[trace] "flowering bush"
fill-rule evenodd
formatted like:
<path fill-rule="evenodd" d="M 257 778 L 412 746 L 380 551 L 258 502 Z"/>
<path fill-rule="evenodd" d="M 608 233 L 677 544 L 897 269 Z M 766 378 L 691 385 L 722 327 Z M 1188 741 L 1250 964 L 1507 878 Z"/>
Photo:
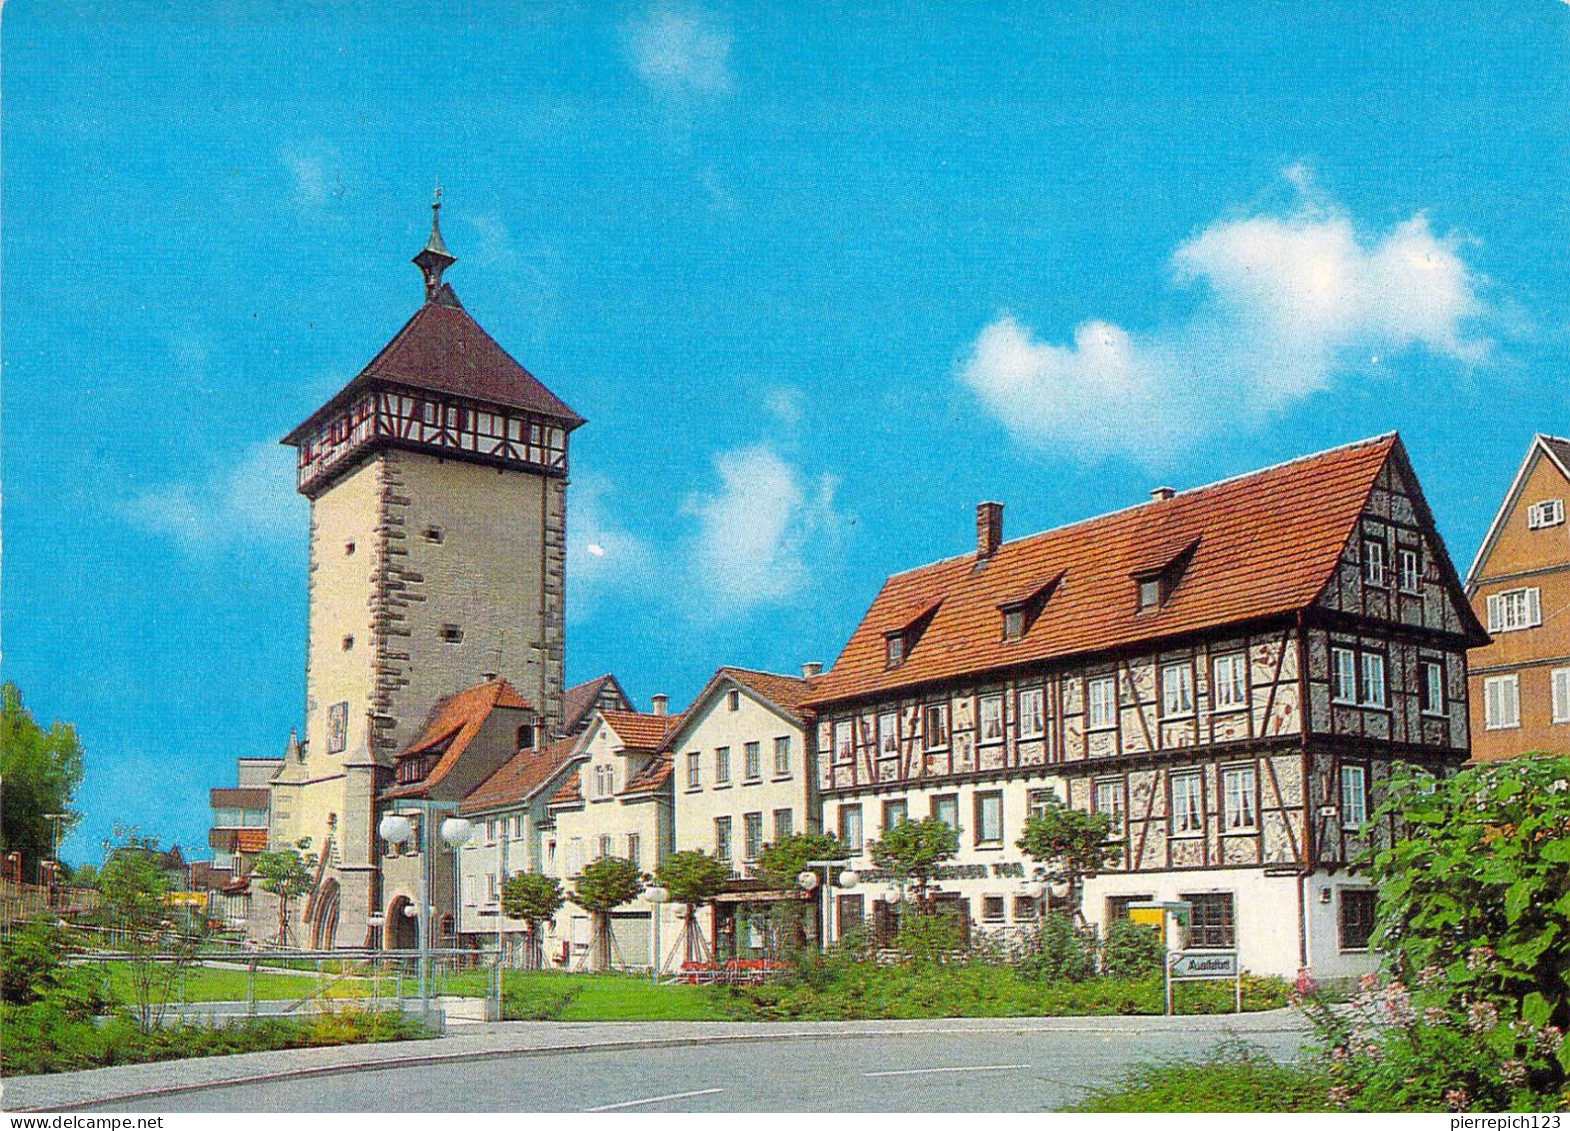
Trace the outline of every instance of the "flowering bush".
<path fill-rule="evenodd" d="M 1331 1063 L 1331 1104 L 1351 1110 L 1534 1111 L 1560 1106 L 1570 1062 L 1564 1031 L 1570 1023 L 1570 757 L 1540 757 L 1474 767 L 1442 780 L 1419 774 L 1395 779 L 1379 813 L 1403 831 L 1392 844 L 1359 863 L 1380 888 L 1377 940 L 1387 955 L 1385 976 L 1365 978 L 1352 1002 L 1334 1009 L 1318 1000 L 1310 979 L 1300 978 L 1296 995 L 1319 1029 Z"/>

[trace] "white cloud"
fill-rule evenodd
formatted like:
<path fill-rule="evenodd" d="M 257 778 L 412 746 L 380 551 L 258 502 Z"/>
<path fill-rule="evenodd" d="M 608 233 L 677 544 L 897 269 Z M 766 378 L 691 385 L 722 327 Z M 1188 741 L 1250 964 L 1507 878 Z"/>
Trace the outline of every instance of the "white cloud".
<path fill-rule="evenodd" d="M 786 599 L 800 591 L 810 575 L 807 554 L 837 540 L 842 522 L 835 503 L 836 480 L 827 474 L 811 479 L 765 444 L 719 453 L 713 462 L 720 482 L 715 493 L 690 495 L 682 510 L 698 519 L 697 535 L 690 549 L 691 576 L 710 611 L 724 616 Z"/>
<path fill-rule="evenodd" d="M 1485 359 L 1491 343 L 1475 334 L 1477 321 L 1487 313 L 1478 293 L 1483 280 L 1462 260 L 1463 239 L 1435 234 L 1421 213 L 1376 236 L 1358 232 L 1345 212 L 1319 198 L 1306 171 L 1295 166 L 1285 173 L 1300 195 L 1290 213 L 1219 220 L 1179 246 L 1171 257 L 1175 281 L 1200 290 L 1198 306 L 1186 320 L 1138 333 L 1098 319 L 1079 325 L 1070 344 L 1047 343 L 1006 312 L 981 331 L 958 367 L 958 375 L 1021 443 L 1042 448 L 1064 447 L 1092 457 L 1120 451 L 1156 462 L 1229 422 L 1249 424 L 1332 385 L 1339 375 L 1414 348 L 1467 365 Z"/>
<path fill-rule="evenodd" d="M 124 514 L 135 524 L 154 533 L 171 537 L 189 551 L 208 551 L 239 542 L 280 541 L 307 533 L 308 512 L 306 502 L 296 493 L 292 451 L 276 444 L 263 442 L 247 448 L 236 465 L 217 471 L 202 482 L 169 484 L 137 495 L 124 504 Z"/>
<path fill-rule="evenodd" d="M 336 148 L 323 141 L 315 141 L 307 144 L 287 146 L 280 151 L 279 159 L 288 174 L 294 205 L 302 211 L 315 211 L 334 198 L 341 197 L 345 191 L 342 162 Z"/>
<path fill-rule="evenodd" d="M 712 24 L 709 18 L 698 10 L 673 3 L 662 3 L 624 28 L 629 57 L 640 78 L 658 94 L 678 98 L 723 94 L 731 88 L 732 81 L 729 69 L 730 35 Z"/>

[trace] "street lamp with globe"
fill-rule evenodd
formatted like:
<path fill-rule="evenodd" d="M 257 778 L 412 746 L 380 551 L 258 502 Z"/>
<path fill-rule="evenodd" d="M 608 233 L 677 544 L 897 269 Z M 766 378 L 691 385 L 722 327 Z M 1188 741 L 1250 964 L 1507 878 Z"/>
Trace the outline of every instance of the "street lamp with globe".
<path fill-rule="evenodd" d="M 653 931 L 652 939 L 653 951 L 651 962 L 651 983 L 657 983 L 661 965 L 660 924 L 664 904 L 669 901 L 669 891 L 657 882 L 643 889 L 643 898 L 652 905 Z"/>

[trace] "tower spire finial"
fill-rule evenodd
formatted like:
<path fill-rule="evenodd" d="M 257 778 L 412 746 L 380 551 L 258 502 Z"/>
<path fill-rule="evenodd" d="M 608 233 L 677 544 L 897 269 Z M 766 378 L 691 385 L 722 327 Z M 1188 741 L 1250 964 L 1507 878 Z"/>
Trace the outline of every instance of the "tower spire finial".
<path fill-rule="evenodd" d="M 421 271 L 424 281 L 427 302 L 436 301 L 443 287 L 442 276 L 445 270 L 456 262 L 456 257 L 449 253 L 443 241 L 439 227 L 442 190 L 438 179 L 433 193 L 431 231 L 425 246 L 412 260 Z"/>

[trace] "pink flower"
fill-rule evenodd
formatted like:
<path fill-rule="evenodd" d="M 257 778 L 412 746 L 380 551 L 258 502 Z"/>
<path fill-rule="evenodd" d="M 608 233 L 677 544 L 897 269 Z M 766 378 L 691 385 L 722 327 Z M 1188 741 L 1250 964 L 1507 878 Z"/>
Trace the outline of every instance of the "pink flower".
<path fill-rule="evenodd" d="M 1556 1054 L 1564 1041 L 1564 1032 L 1556 1026 L 1548 1025 L 1534 1034 L 1535 1043 L 1547 1053 Z"/>
<path fill-rule="evenodd" d="M 1468 1093 L 1464 1087 L 1449 1088 L 1444 1094 L 1444 1099 L 1451 1111 L 1465 1111 L 1469 1104 Z"/>
<path fill-rule="evenodd" d="M 1309 997 L 1318 992 L 1318 986 L 1307 968 L 1301 968 L 1298 972 L 1294 985 L 1294 992 L 1301 997 Z"/>
<path fill-rule="evenodd" d="M 1443 978 L 1443 969 L 1437 965 L 1429 965 L 1420 970 L 1415 977 L 1415 984 L 1421 988 L 1432 988 L 1440 983 Z"/>
<path fill-rule="evenodd" d="M 1374 973 L 1369 973 L 1362 976 L 1359 980 L 1359 989 L 1365 992 L 1371 992 L 1378 987 L 1378 976 Z"/>
<path fill-rule="evenodd" d="M 1528 1076 L 1527 1066 L 1520 1060 L 1512 1059 L 1500 1063 L 1500 1075 L 1503 1082 L 1512 1087 L 1518 1087 L 1526 1083 Z"/>
<path fill-rule="evenodd" d="M 1442 1007 L 1427 1007 L 1423 1012 L 1423 1019 L 1426 1024 L 1436 1027 L 1441 1027 L 1445 1025 L 1448 1019 L 1446 1012 Z"/>
<path fill-rule="evenodd" d="M 1344 1108 L 1350 1099 L 1351 1095 L 1350 1088 L 1343 1086 L 1336 1086 L 1329 1089 L 1327 1098 L 1330 1105 L 1337 1108 Z"/>
<path fill-rule="evenodd" d="M 1467 963 L 1468 968 L 1472 970 L 1483 969 L 1492 970 L 1494 963 L 1494 952 L 1489 946 L 1479 946 L 1473 948 L 1468 956 Z"/>
<path fill-rule="evenodd" d="M 1499 1020 L 1497 1007 L 1489 1002 L 1482 1001 L 1471 1003 L 1468 1009 L 1467 1025 L 1470 1030 L 1479 1034 L 1492 1031 L 1497 1025 Z"/>

